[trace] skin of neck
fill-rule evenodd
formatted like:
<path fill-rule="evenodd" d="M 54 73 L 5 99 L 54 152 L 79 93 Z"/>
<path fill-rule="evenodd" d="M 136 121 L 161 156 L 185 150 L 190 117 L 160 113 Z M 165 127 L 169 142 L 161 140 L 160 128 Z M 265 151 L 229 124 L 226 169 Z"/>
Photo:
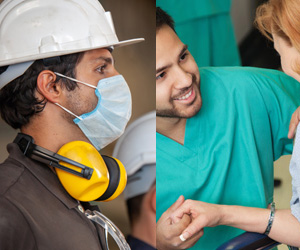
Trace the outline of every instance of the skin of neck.
<path fill-rule="evenodd" d="M 51 102 L 47 102 L 46 106 L 42 112 L 32 117 L 29 123 L 21 128 L 21 132 L 29 135 L 33 137 L 35 144 L 54 152 L 56 152 L 65 144 L 71 141 L 79 140 L 89 142 L 80 129 L 75 123 L 64 118 L 63 110 Z"/>
<path fill-rule="evenodd" d="M 184 143 L 185 130 L 186 124 L 186 120 L 188 119 L 182 118 L 174 118 L 158 117 L 157 115 L 156 120 L 156 131 L 161 134 L 183 145 Z"/>

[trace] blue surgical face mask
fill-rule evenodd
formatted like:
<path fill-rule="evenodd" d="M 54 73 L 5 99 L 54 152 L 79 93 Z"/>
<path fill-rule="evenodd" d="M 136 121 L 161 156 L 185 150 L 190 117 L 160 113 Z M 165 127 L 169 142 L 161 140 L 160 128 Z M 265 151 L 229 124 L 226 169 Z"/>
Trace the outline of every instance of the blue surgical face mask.
<path fill-rule="evenodd" d="M 87 83 L 63 75 L 55 72 L 56 75 L 63 77 L 76 82 L 81 83 L 87 86 L 95 89 L 95 93 L 98 98 L 98 103 L 96 107 L 93 111 L 78 116 L 59 104 L 54 103 L 69 113 L 75 116 L 74 123 L 78 125 L 81 130 L 98 151 L 122 135 L 131 116 L 132 102 L 129 88 L 125 80 L 122 75 L 119 75 L 103 79 L 99 81 L 97 87 Z"/>

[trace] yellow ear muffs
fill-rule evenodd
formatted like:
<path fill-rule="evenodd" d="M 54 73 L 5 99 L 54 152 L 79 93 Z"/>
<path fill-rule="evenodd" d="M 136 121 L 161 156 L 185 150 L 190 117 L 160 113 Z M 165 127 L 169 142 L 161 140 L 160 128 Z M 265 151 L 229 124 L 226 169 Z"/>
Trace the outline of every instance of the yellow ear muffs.
<path fill-rule="evenodd" d="M 106 156 L 103 158 L 97 150 L 89 143 L 81 141 L 73 141 L 62 146 L 58 152 L 58 154 L 91 168 L 94 170 L 90 179 L 86 179 L 63 170 L 56 168 L 57 174 L 62 184 L 68 193 L 74 198 L 81 201 L 91 201 L 98 200 L 108 201 L 117 197 L 125 188 L 127 180 L 126 172 L 122 163 L 116 159 Z M 61 161 L 59 163 L 64 166 L 79 172 L 81 169 L 72 164 Z"/>

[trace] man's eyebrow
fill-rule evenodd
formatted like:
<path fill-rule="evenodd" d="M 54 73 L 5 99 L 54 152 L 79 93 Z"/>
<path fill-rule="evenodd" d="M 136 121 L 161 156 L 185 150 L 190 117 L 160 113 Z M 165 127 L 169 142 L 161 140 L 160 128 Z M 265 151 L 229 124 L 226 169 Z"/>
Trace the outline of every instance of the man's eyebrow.
<path fill-rule="evenodd" d="M 113 64 L 114 60 L 112 57 L 107 57 L 101 56 L 93 60 L 95 62 L 102 61 L 100 60 L 104 61 L 109 64 Z"/>
<path fill-rule="evenodd" d="M 178 56 L 178 59 L 180 59 L 183 54 L 187 51 L 188 47 L 189 46 L 185 45 L 184 46 L 181 50 Z M 157 69 L 156 70 L 156 74 L 162 71 L 171 66 L 171 64 L 167 64 L 169 65 L 166 65 Z"/>
<path fill-rule="evenodd" d="M 164 66 L 157 69 L 156 70 L 156 74 L 162 71 L 171 66 L 171 64 Z"/>

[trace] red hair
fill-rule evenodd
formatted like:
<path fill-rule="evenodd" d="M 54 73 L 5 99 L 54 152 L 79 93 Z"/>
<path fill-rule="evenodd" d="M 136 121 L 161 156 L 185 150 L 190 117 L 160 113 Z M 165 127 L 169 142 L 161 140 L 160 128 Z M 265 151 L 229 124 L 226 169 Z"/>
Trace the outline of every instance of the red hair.
<path fill-rule="evenodd" d="M 261 33 L 273 42 L 272 34 L 276 34 L 285 40 L 289 44 L 295 48 L 300 53 L 300 0 L 269 0 L 269 1 L 259 6 L 256 11 L 256 15 L 255 24 Z M 296 72 L 300 73 L 300 62 L 296 62 L 298 70 Z"/>
<path fill-rule="evenodd" d="M 263 4 L 257 8 L 256 15 L 255 23 L 260 32 L 272 41 L 272 33 L 274 33 L 285 39 L 299 51 L 300 51 L 300 1 L 294 0 L 269 0 L 268 2 Z"/>

